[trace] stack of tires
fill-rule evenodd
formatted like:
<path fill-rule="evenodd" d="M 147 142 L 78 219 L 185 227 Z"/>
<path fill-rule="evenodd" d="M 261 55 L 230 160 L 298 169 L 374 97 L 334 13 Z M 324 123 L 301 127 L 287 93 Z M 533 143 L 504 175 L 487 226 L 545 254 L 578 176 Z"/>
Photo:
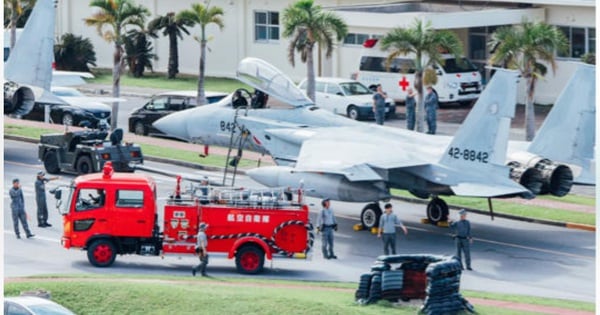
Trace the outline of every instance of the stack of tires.
<path fill-rule="evenodd" d="M 381 281 L 381 285 L 382 299 L 390 301 L 398 301 L 402 297 L 401 295 L 403 287 L 404 277 L 404 272 L 401 270 L 389 270 L 382 273 Z"/>
<path fill-rule="evenodd" d="M 453 257 L 453 258 L 430 264 L 426 269 L 427 281 L 427 286 L 426 290 L 427 296 L 421 309 L 421 312 L 428 315 L 441 314 L 456 314 L 462 311 L 474 312 L 474 308 L 469 302 L 465 300 L 459 292 L 460 287 L 461 265 L 459 261 Z"/>
<path fill-rule="evenodd" d="M 357 303 L 362 304 L 366 304 L 375 303 L 382 298 L 382 273 L 391 270 L 391 265 L 384 263 L 377 263 L 371 267 L 371 272 L 361 275 L 358 289 L 356 290 L 355 297 Z"/>

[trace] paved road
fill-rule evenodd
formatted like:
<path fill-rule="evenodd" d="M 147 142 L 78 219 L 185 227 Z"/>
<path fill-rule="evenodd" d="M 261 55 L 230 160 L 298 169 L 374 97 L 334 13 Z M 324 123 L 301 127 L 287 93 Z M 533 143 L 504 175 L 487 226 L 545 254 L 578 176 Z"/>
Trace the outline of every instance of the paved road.
<path fill-rule="evenodd" d="M 476 239 L 472 249 L 474 272 L 464 273 L 462 280 L 462 289 L 522 294 L 593 302 L 595 298 L 595 233 L 499 219 L 492 221 L 487 216 L 470 215 Z M 68 251 L 59 246 L 61 217 L 52 211 L 49 222 L 55 226 L 48 229 L 32 228 L 37 238 L 28 240 L 14 238 L 9 211 L 4 211 L 4 267 L 5 277 L 66 273 L 101 274 L 141 274 L 190 276 L 190 267 L 197 261 L 190 257 L 167 257 L 163 260 L 157 257 L 125 256 L 119 258 L 112 268 L 94 268 L 87 262 L 86 253 L 74 250 Z M 381 241 L 366 232 L 354 232 L 351 227 L 359 221 L 358 215 L 363 204 L 334 202 L 333 206 L 340 219 L 340 231 L 336 236 L 336 251 L 340 260 L 323 260 L 319 250 L 320 240 L 316 241 L 316 250 L 312 261 L 275 260 L 262 277 L 271 278 L 357 282 L 361 274 L 368 271 L 369 267 L 382 250 Z M 409 236 L 399 236 L 399 253 L 427 253 L 449 255 L 453 254 L 453 244 L 447 230 L 419 223 L 424 211 L 424 206 L 398 202 L 394 202 L 394 207 L 409 229 Z M 23 185 L 31 224 L 35 226 L 33 188 L 34 174 L 43 167 L 35 158 L 35 145 L 5 140 L 4 185 L 9 188 L 12 177 L 20 177 Z M 236 276 L 234 262 L 215 256 L 208 268 L 214 276 Z M 171 177 L 153 175 L 157 180 L 162 204 L 173 188 L 174 181 Z M 221 174 L 197 171 L 163 164 L 148 163 L 149 166 L 169 169 L 175 172 L 219 178 Z M 67 184 L 73 177 L 65 174 L 61 179 L 48 185 Z M 240 175 L 238 183 L 244 186 L 256 186 L 248 179 Z M 9 208 L 9 199 L 5 191 L 4 208 Z M 318 206 L 312 205 L 311 211 L 319 211 Z M 319 200 L 311 200 L 315 205 Z"/>

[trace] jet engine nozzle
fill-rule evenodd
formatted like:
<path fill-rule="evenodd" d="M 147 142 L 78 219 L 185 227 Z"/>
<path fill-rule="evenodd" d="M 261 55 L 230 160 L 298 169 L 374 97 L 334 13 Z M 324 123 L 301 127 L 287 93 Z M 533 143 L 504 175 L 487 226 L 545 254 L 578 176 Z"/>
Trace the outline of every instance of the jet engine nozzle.
<path fill-rule="evenodd" d="M 19 86 L 17 83 L 9 81 L 5 81 L 4 86 L 4 113 L 15 117 L 20 118 L 24 115 L 28 114 L 33 108 L 35 100 L 35 95 L 33 91 L 29 88 L 25 86 Z"/>
<path fill-rule="evenodd" d="M 519 162 L 513 161 L 507 165 L 512 168 L 510 170 L 510 178 L 530 190 L 535 196 L 541 193 L 544 184 L 544 180 L 541 171 L 535 168 L 529 168 L 522 165 Z"/>
<path fill-rule="evenodd" d="M 561 197 L 568 194 L 573 184 L 573 174 L 571 169 L 565 165 L 556 163 L 547 159 L 540 159 L 538 163 L 535 164 L 535 168 L 540 171 L 544 180 L 544 184 L 542 187 L 541 194 L 549 193 L 555 196 Z"/>

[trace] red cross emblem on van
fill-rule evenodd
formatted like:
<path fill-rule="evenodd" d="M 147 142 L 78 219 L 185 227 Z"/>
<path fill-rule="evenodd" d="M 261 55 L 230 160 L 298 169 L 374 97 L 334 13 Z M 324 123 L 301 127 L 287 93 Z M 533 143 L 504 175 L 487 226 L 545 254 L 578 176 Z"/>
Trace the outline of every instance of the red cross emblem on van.
<path fill-rule="evenodd" d="M 406 91 L 407 88 L 410 84 L 408 80 L 407 80 L 405 76 L 403 76 L 401 80 L 398 83 L 399 85 L 402 89 L 402 91 Z"/>

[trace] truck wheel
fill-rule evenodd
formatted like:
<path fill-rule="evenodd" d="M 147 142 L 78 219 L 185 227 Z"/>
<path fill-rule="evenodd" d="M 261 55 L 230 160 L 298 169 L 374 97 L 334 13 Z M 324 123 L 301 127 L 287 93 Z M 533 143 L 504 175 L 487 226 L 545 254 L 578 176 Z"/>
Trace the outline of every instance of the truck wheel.
<path fill-rule="evenodd" d="M 65 125 L 69 126 L 73 126 L 74 120 L 73 121 L 73 116 L 69 113 L 64 113 L 62 117 L 62 124 Z"/>
<path fill-rule="evenodd" d="M 144 125 L 141 121 L 137 121 L 134 125 L 134 133 L 137 135 L 143 136 L 147 134 L 146 130 L 145 129 Z"/>
<path fill-rule="evenodd" d="M 236 267 L 238 272 L 244 274 L 256 274 L 261 272 L 263 268 L 264 262 L 264 251 L 256 246 L 250 245 L 246 245 L 239 248 L 236 254 Z"/>
<path fill-rule="evenodd" d="M 107 267 L 111 265 L 114 261 L 116 257 L 116 251 L 115 247 L 112 242 L 106 239 L 95 240 L 88 248 L 87 251 L 88 260 L 93 266 L 100 267 Z"/>
<path fill-rule="evenodd" d="M 56 151 L 52 150 L 47 152 L 44 155 L 44 161 L 43 161 L 45 169 L 48 173 L 52 174 L 56 174 L 60 173 L 60 169 L 58 161 L 58 159 Z"/>
<path fill-rule="evenodd" d="M 370 230 L 370 229 L 378 227 L 380 218 L 382 214 L 382 211 L 378 203 L 371 203 L 366 205 L 363 209 L 361 213 L 361 222 L 364 228 Z"/>
<path fill-rule="evenodd" d="M 351 106 L 348 107 L 347 112 L 347 117 L 353 120 L 358 120 L 360 117 L 358 109 L 356 106 L 351 105 Z"/>
<path fill-rule="evenodd" d="M 87 174 L 92 172 L 93 171 L 92 162 L 91 158 L 89 156 L 85 155 L 80 157 L 79 157 L 76 164 L 76 169 L 79 174 Z"/>

